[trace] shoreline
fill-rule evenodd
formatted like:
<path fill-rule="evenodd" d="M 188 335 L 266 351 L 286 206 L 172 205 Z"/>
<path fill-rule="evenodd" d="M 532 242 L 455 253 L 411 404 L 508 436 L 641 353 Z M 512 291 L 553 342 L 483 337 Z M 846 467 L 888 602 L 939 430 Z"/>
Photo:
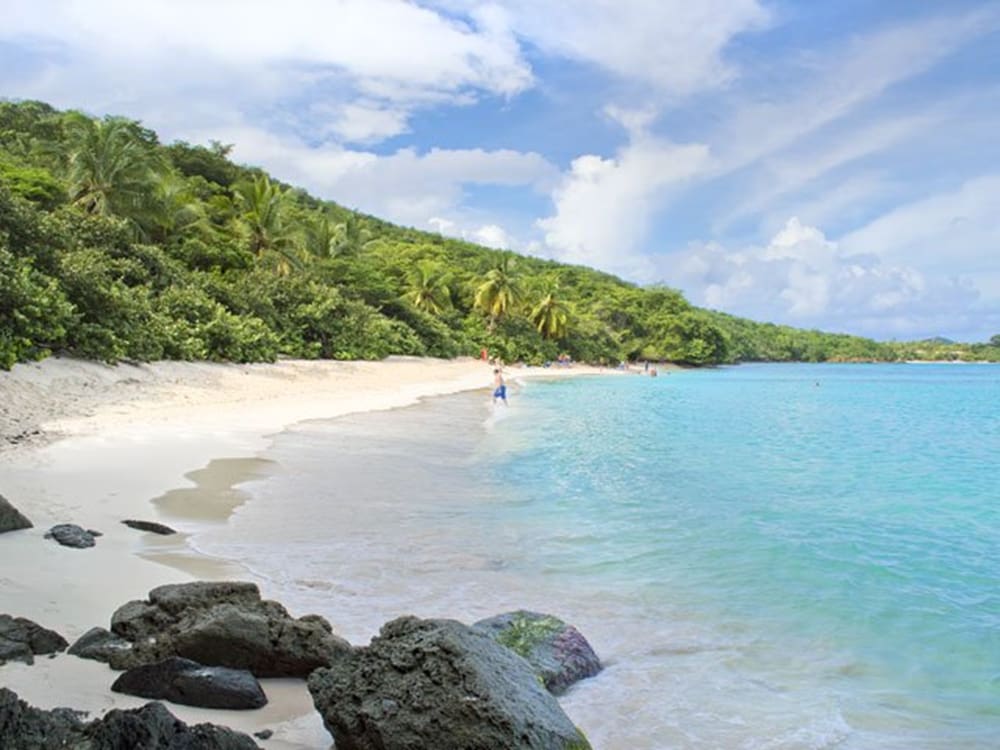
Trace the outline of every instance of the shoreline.
<path fill-rule="evenodd" d="M 107 626 L 114 610 L 131 599 L 142 599 L 157 585 L 195 580 L 243 579 L 257 582 L 265 599 L 275 596 L 265 581 L 237 561 L 211 557 L 187 544 L 189 536 L 213 524 L 224 524 L 240 503 L 238 485 L 254 478 L 254 465 L 276 435 L 302 422 L 405 407 L 429 397 L 489 389 L 493 371 L 482 361 L 394 358 L 381 362 L 283 362 L 272 365 L 220 365 L 192 363 L 110 366 L 70 360 L 50 360 L 0 373 L 0 392 L 6 396 L 0 427 L 0 464 L 5 470 L 0 492 L 34 523 L 34 528 L 0 536 L 0 613 L 26 617 L 61 633 L 71 643 L 93 625 Z M 30 665 L 6 664 L 4 683 L 31 704 L 46 708 L 66 705 L 92 712 L 143 705 L 146 701 L 110 692 L 108 667 L 64 655 Z M 185 722 L 211 721 L 246 732 L 275 729 L 270 748 L 301 748 L 326 735 L 303 682 L 280 680 L 264 682 L 272 703 L 257 712 L 225 712 L 170 705 L 170 710 Z M 74 523 L 103 532 L 95 549 L 71 550 L 41 537 L 55 523 Z M 508 381 L 629 373 L 577 365 L 571 368 L 505 368 Z M 119 523 L 127 517 L 163 522 L 179 531 L 166 538 L 138 532 Z"/>

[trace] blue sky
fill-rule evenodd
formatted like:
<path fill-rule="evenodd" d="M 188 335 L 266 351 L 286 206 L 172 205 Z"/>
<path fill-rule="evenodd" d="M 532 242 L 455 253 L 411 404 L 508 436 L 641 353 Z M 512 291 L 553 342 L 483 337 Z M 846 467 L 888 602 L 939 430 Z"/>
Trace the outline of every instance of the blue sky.
<path fill-rule="evenodd" d="M 329 199 L 408 225 L 609 271 L 640 283 L 665 283 L 681 289 L 695 303 L 754 318 L 891 339 L 941 335 L 983 341 L 1000 328 L 1000 1 L 973 1 L 605 0 L 286 0 L 280 4 L 255 0 L 5 0 L 5 22 L 0 28 L 0 97 L 37 99 L 98 114 L 115 113 L 140 119 L 167 140 L 233 142 L 236 156 Z"/>

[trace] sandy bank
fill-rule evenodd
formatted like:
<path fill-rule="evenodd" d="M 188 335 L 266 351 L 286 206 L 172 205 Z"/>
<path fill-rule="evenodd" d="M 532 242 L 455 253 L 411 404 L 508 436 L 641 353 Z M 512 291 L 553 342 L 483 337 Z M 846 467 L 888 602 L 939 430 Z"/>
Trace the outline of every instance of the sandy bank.
<path fill-rule="evenodd" d="M 27 617 L 60 632 L 71 642 L 95 624 L 107 627 L 113 609 L 161 584 L 197 579 L 252 578 L 233 561 L 208 559 L 191 553 L 182 533 L 225 521 L 240 502 L 238 484 L 254 475 L 256 455 L 269 445 L 269 436 L 300 421 L 405 406 L 421 398 L 482 388 L 486 399 L 492 380 L 491 367 L 479 361 L 394 358 L 381 362 L 288 362 L 248 365 L 181 363 L 107 366 L 88 362 L 54 359 L 0 373 L 0 492 L 34 522 L 36 528 L 0 535 L 0 613 Z M 13 663 L 1 668 L 4 684 L 39 707 L 69 706 L 94 712 L 143 704 L 141 700 L 109 693 L 114 675 L 103 665 L 64 655 L 28 667 Z M 325 747 L 329 740 L 301 682 L 269 681 L 265 685 L 272 704 L 256 713 L 221 712 L 170 706 L 184 721 L 212 721 L 248 731 L 271 727 L 277 733 L 269 748 Z M 66 549 L 42 537 L 49 526 L 67 522 L 102 531 L 97 547 L 85 550 Z M 508 379 L 563 377 L 608 372 L 593 368 L 513 368 L 507 370 Z M 162 538 L 128 529 L 119 522 L 126 518 L 162 521 L 181 531 L 181 536 Z M 226 465 L 202 472 L 216 458 Z M 264 596 L 276 596 L 263 585 Z"/>

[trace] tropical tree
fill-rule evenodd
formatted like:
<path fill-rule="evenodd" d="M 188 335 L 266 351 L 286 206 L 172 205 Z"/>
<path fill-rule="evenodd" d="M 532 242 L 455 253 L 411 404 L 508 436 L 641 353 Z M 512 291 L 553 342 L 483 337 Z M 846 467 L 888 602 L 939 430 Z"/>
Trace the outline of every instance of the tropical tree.
<path fill-rule="evenodd" d="M 301 264 L 291 240 L 291 235 L 284 222 L 284 212 L 288 202 L 286 192 L 278 185 L 272 183 L 266 175 L 256 175 L 252 181 L 239 184 L 236 188 L 237 199 L 242 211 L 240 218 L 241 223 L 248 235 L 250 250 L 260 259 L 271 256 L 277 260 L 277 271 L 286 275 L 293 267 Z"/>
<path fill-rule="evenodd" d="M 476 289 L 474 307 L 489 316 L 489 331 L 493 331 L 498 321 L 517 307 L 523 298 L 521 282 L 513 271 L 514 263 L 510 254 L 503 254 L 494 267 L 487 272 Z"/>
<path fill-rule="evenodd" d="M 156 209 L 154 218 L 157 239 L 170 239 L 205 224 L 206 216 L 202 203 L 190 189 L 186 180 L 176 174 L 168 173 L 156 184 Z"/>
<path fill-rule="evenodd" d="M 122 118 L 112 117 L 96 120 L 77 114 L 69 116 L 67 125 L 70 149 L 68 176 L 70 198 L 73 203 L 88 213 L 100 215 L 113 215 L 128 219 L 140 228 L 147 228 L 151 216 L 155 213 L 155 186 L 164 164 L 153 149 L 153 145 L 137 123 Z"/>
<path fill-rule="evenodd" d="M 550 286 L 537 304 L 534 305 L 529 314 L 529 319 L 541 335 L 547 339 L 557 340 L 565 337 L 568 329 L 569 312 L 567 304 L 558 296 L 558 287 Z"/>
<path fill-rule="evenodd" d="M 334 252 L 342 254 L 347 253 L 358 253 L 372 238 L 372 234 L 364 225 L 361 219 L 356 214 L 351 214 L 343 223 L 337 226 L 337 236 L 334 246 Z"/>
<path fill-rule="evenodd" d="M 407 274 L 408 287 L 406 298 L 418 309 L 435 315 L 439 314 L 450 305 L 449 274 L 434 263 L 422 262 L 414 266 Z"/>
<path fill-rule="evenodd" d="M 327 216 L 320 215 L 311 220 L 304 223 L 303 237 L 305 248 L 309 255 L 321 259 L 330 258 L 337 254 L 339 244 L 341 240 L 342 233 L 338 225 L 331 222 Z"/>

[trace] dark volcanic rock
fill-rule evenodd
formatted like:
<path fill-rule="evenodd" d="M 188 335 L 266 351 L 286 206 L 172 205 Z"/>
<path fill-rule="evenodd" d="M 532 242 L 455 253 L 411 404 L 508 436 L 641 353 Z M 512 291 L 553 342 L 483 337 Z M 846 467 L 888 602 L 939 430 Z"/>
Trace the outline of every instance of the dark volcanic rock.
<path fill-rule="evenodd" d="M 449 750 L 589 750 L 589 744 L 564 713 L 553 696 L 542 687 L 527 662 L 480 631 L 452 620 L 423 620 L 407 616 L 387 623 L 369 647 L 356 649 L 329 668 L 315 671 L 307 681 L 315 705 L 340 750 L 410 750 L 421 748 Z"/>
<path fill-rule="evenodd" d="M 87 631 L 68 649 L 68 653 L 84 659 L 90 659 L 106 663 L 110 662 L 111 654 L 130 649 L 133 645 L 128 641 L 100 627 L 94 627 Z"/>
<path fill-rule="evenodd" d="M 163 586 L 151 591 L 149 601 L 131 601 L 113 613 L 112 631 L 134 643 L 132 650 L 113 654 L 110 663 L 116 670 L 158 662 L 170 656 L 179 656 L 207 665 L 249 670 L 258 677 L 304 677 L 318 667 L 327 666 L 350 650 L 349 643 L 333 634 L 328 621 L 314 614 L 295 620 L 278 602 L 262 600 L 256 584 L 235 582 L 198 582 Z"/>
<path fill-rule="evenodd" d="M 33 655 L 52 654 L 64 650 L 68 644 L 62 636 L 27 619 L 0 614 L 0 666 L 8 660 L 18 660 L 29 664 L 33 664 Z"/>
<path fill-rule="evenodd" d="M 67 750 L 259 750 L 259 746 L 248 736 L 223 727 L 207 724 L 188 726 L 175 717 L 162 704 L 150 703 L 138 709 L 109 711 L 103 718 L 84 723 L 79 712 L 66 709 L 43 710 L 29 706 L 10 690 L 0 687 L 0 746 L 5 750 L 51 750 L 58 747 Z"/>
<path fill-rule="evenodd" d="M 95 546 L 95 533 L 91 531 L 74 524 L 60 524 L 52 527 L 45 535 L 45 538 L 52 538 L 60 544 L 64 546 L 75 548 L 86 548 Z M 101 535 L 98 531 L 96 535 Z"/>
<path fill-rule="evenodd" d="M 496 616 L 476 623 L 474 627 L 483 630 L 501 644 L 526 659 L 535 669 L 547 688 L 554 694 L 558 695 L 564 692 L 577 681 L 598 674 L 602 668 L 600 660 L 588 642 L 576 628 L 553 616 L 522 610 Z"/>
<path fill-rule="evenodd" d="M 122 523 L 127 526 L 136 530 L 145 531 L 161 535 L 171 535 L 177 532 L 168 526 L 155 522 L 136 520 L 129 520 L 123 520 Z"/>
<path fill-rule="evenodd" d="M 47 711 L 32 707 L 20 700 L 15 693 L 5 688 L 0 687 L 0 746 L 6 750 L 48 750 L 52 748 L 73 748 L 80 747 L 72 742 L 81 736 L 83 725 L 80 713 L 67 709 L 58 709 Z"/>
<path fill-rule="evenodd" d="M 0 494 L 0 533 L 33 527 L 33 524 Z"/>
<path fill-rule="evenodd" d="M 181 704 L 207 708 L 243 710 L 260 708 L 267 703 L 267 699 L 259 683 L 249 671 L 218 667 L 206 667 L 194 661 L 177 657 L 172 657 L 159 663 L 137 667 L 122 674 L 112 685 L 112 691 L 148 698 L 162 699 Z"/>
<path fill-rule="evenodd" d="M 270 739 L 273 735 L 273 730 L 268 729 L 264 729 L 253 733 L 253 737 L 254 736 L 262 740 L 266 740 Z"/>

